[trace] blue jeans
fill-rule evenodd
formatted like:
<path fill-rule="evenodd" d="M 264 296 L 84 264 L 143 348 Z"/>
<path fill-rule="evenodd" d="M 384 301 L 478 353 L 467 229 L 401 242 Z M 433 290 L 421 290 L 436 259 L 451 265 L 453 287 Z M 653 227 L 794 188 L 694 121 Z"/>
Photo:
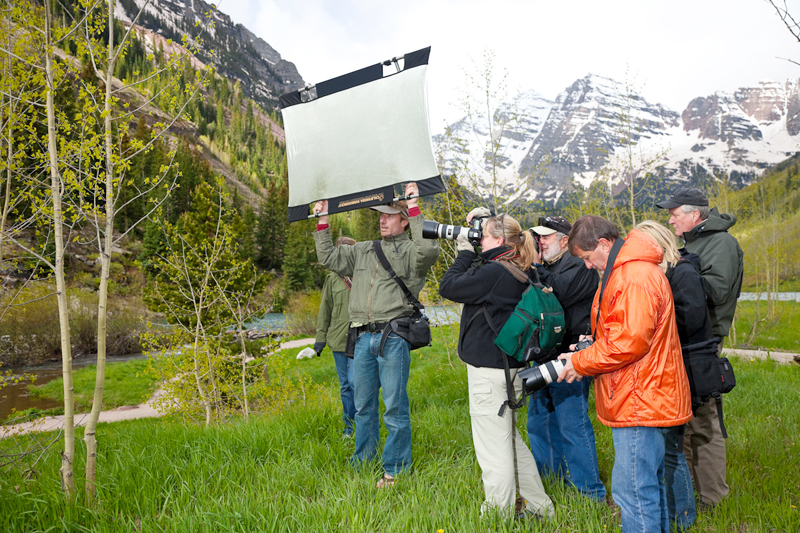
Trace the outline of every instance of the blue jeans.
<path fill-rule="evenodd" d="M 622 529 L 623 533 L 652 533 L 660 531 L 664 533 L 669 532 L 665 484 L 664 486 L 665 444 L 668 428 L 634 426 L 636 427 L 612 428 L 612 432 L 615 451 L 615 461 L 612 473 L 612 494 L 615 502 L 621 508 Z"/>
<path fill-rule="evenodd" d="M 566 382 L 550 384 L 530 398 L 527 423 L 530 444 L 540 475 L 554 475 L 563 479 L 594 500 L 603 501 L 606 495 L 606 489 L 600 479 L 594 431 L 588 415 L 588 399 L 592 378 L 585 378 L 570 384 Z"/>
<path fill-rule="evenodd" d="M 353 434 L 356 410 L 354 399 L 353 384 L 354 380 L 353 371 L 353 362 L 341 352 L 333 352 L 335 364 L 340 385 L 340 393 L 343 409 L 343 419 L 345 426 L 344 434 L 349 436 Z"/>
<path fill-rule="evenodd" d="M 382 456 L 383 470 L 393 476 L 411 467 L 411 433 L 409 400 L 407 390 L 410 366 L 410 355 L 408 342 L 393 333 L 389 335 L 385 344 L 382 357 L 378 355 L 382 333 L 360 333 L 355 345 L 354 360 L 354 393 L 356 412 L 355 419 L 356 429 L 355 452 L 350 461 L 357 469 L 363 463 L 376 459 L 380 440 L 379 388 L 383 389 L 385 412 L 383 417 L 388 433 Z"/>
<path fill-rule="evenodd" d="M 687 462 L 685 458 L 683 446 L 685 425 L 668 428 L 665 445 L 665 483 L 669 521 L 671 527 L 674 523 L 679 531 L 684 531 L 691 527 L 696 518 L 696 514 L 693 485 Z"/>

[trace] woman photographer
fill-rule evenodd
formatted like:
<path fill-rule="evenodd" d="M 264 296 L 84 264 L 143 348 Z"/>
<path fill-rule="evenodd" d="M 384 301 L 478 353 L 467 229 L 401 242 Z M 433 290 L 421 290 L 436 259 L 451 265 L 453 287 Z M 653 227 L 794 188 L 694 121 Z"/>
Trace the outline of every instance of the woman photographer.
<path fill-rule="evenodd" d="M 490 217 L 487 209 L 479 208 L 470 213 L 466 222 L 471 222 L 473 216 L 485 217 L 482 226 L 481 253 L 477 254 L 462 231 L 455 241 L 459 254 L 440 282 L 440 295 L 448 299 L 464 304 L 461 319 L 458 349 L 460 358 L 468 365 L 469 403 L 474 447 L 482 472 L 485 494 L 481 512 L 494 508 L 504 515 L 514 513 L 518 517 L 534 514 L 544 517 L 553 515 L 553 503 L 545 493 L 534 459 L 516 427 L 516 411 L 506 407 L 500 416 L 501 407 L 509 400 L 505 367 L 510 367 L 510 377 L 516 397 L 520 396 L 522 385 L 516 371 L 522 366 L 517 360 L 505 355 L 493 342 L 498 332 L 515 308 L 528 285 L 517 280 L 508 268 L 500 263 L 505 262 L 527 274 L 533 259 L 533 238 L 528 231 L 523 231 L 516 220 L 506 215 Z M 517 487 L 524 506 L 517 507 Z"/>
<path fill-rule="evenodd" d="M 663 250 L 664 258 L 660 265 L 668 280 L 673 294 L 676 322 L 681 345 L 683 347 L 709 340 L 713 337 L 709 315 L 699 270 L 700 258 L 695 254 L 679 250 L 674 235 L 668 228 L 654 221 L 648 220 L 640 223 L 635 228 L 653 239 Z M 671 528 L 674 523 L 678 531 L 685 531 L 695 522 L 696 514 L 693 483 L 684 453 L 684 438 L 685 424 L 671 428 L 666 438 L 665 467 L 665 479 L 668 512 Z"/>

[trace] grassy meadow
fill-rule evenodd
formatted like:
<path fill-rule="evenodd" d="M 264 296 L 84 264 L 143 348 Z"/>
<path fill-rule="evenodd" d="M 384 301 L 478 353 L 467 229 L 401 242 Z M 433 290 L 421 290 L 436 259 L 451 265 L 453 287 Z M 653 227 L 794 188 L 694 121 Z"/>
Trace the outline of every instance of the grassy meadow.
<path fill-rule="evenodd" d="M 437 332 L 435 346 L 413 352 L 410 388 L 413 436 L 413 469 L 390 490 L 375 489 L 379 466 L 355 473 L 347 463 L 355 442 L 343 437 L 335 367 L 327 348 L 322 357 L 295 361 L 296 349 L 280 353 L 324 388 L 326 393 L 305 405 L 300 397 L 292 408 L 283 412 L 208 428 L 167 419 L 129 421 L 99 425 L 98 504 L 87 505 L 81 492 L 85 449 L 78 443 L 75 470 L 79 494 L 75 503 L 66 503 L 59 484 L 60 443 L 49 450 L 33 468 L 31 479 L 23 476 L 24 462 L 0 476 L 0 531 L 214 531 L 380 531 L 387 532 L 562 531 L 618 531 L 619 519 L 611 509 L 591 502 L 557 481 L 545 478 L 545 488 L 557 505 L 557 516 L 549 522 L 503 520 L 495 516 L 480 516 L 479 509 L 483 496 L 481 474 L 472 450 L 465 369 L 451 349 L 450 360 Z M 800 525 L 800 366 L 734 359 L 738 387 L 726 397 L 730 496 L 713 513 L 700 515 L 693 532 L 797 532 Z M 595 423 L 602 480 L 609 486 L 614 454 L 610 430 Z M 2 452 L 14 451 L 20 443 L 8 438 L 0 442 Z M 524 422 L 527 412 L 523 408 L 518 415 Z"/>

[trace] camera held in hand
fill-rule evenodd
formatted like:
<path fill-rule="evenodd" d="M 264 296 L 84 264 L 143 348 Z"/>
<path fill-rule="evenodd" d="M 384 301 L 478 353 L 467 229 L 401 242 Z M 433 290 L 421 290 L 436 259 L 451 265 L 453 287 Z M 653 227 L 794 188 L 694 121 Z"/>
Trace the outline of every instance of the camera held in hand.
<path fill-rule="evenodd" d="M 474 217 L 471 221 L 469 227 L 463 227 L 444 224 L 440 224 L 434 221 L 423 221 L 422 236 L 427 239 L 442 239 L 455 240 L 461 232 L 466 232 L 467 238 L 472 245 L 476 247 L 479 246 L 482 238 L 482 231 L 481 226 L 483 218 Z"/>
<path fill-rule="evenodd" d="M 574 352 L 580 351 L 585 349 L 592 345 L 594 341 L 592 339 L 589 339 L 578 342 L 576 345 Z"/>
<path fill-rule="evenodd" d="M 557 359 L 541 365 L 524 369 L 518 375 L 523 382 L 523 387 L 525 394 L 532 395 L 558 379 L 558 377 L 566 365 L 566 361 L 561 359 Z"/>

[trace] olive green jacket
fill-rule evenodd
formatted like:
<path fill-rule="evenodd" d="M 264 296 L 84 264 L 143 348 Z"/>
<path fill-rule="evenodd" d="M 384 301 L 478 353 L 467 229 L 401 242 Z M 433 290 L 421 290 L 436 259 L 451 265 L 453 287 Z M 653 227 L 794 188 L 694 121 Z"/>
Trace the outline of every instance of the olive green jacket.
<path fill-rule="evenodd" d="M 334 248 L 329 229 L 314 232 L 318 261 L 329 270 L 352 278 L 349 308 L 350 322 L 356 325 L 387 322 L 395 318 L 412 315 L 412 307 L 398 285 L 381 265 L 374 251 L 372 241 L 359 242 L 352 246 L 344 245 Z M 381 246 L 390 264 L 412 293 L 417 297 L 425 284 L 427 272 L 436 261 L 440 252 L 437 239 L 422 239 L 422 226 L 424 218 L 421 214 L 408 219 L 413 240 L 409 239 L 408 231 L 381 241 Z"/>
<path fill-rule="evenodd" d="M 350 322 L 348 310 L 350 295 L 350 289 L 340 275 L 331 272 L 326 278 L 323 286 L 317 324 L 317 329 L 315 343 L 327 344 L 333 352 L 345 352 L 347 337 Z"/>
<path fill-rule="evenodd" d="M 735 312 L 738 298 L 740 294 L 743 277 L 743 253 L 735 237 L 731 236 L 727 230 L 735 224 L 736 220 L 733 215 L 719 213 L 717 208 L 713 208 L 707 219 L 683 234 L 685 249 L 698 255 L 701 262 L 701 277 L 705 291 L 712 324 L 712 331 L 715 336 L 728 336 Z"/>

